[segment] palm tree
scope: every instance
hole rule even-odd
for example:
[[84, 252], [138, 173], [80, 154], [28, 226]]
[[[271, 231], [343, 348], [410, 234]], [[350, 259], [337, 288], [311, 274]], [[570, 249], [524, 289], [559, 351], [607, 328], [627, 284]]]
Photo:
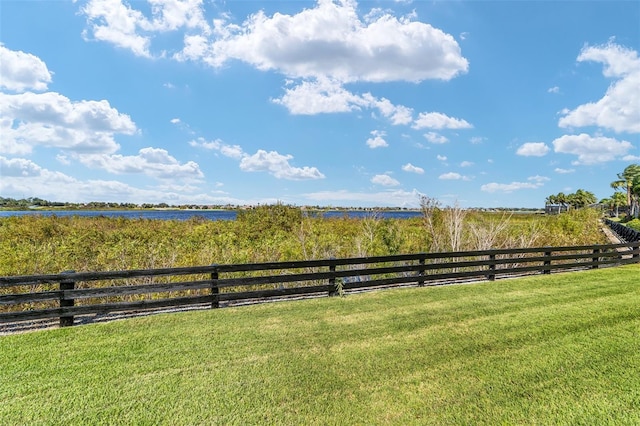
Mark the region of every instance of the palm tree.
[[627, 204], [630, 208], [629, 214], [635, 217], [638, 217], [638, 200], [640, 197], [640, 164], [631, 164], [624, 169], [622, 173], [617, 174], [618, 180], [611, 183], [611, 187], [616, 190], [620, 189], [626, 191]]
[[571, 204], [576, 208], [582, 208], [590, 205], [596, 203], [597, 199], [594, 194], [589, 191], [586, 191], [582, 189], [578, 189], [574, 194], [569, 194], [569, 199], [571, 200]]
[[[556, 200], [559, 205], [565, 207], [568, 212], [569, 207], [568, 206], [569, 200], [567, 195], [562, 192], [561, 192], [556, 195]], [[560, 207], [559, 209], [559, 213], [561, 211]]]
[[611, 198], [612, 202], [612, 206], [615, 207], [615, 217], [618, 217], [619, 213], [619, 207], [622, 206], [626, 205], [626, 195], [620, 192], [615, 192], [612, 196]]

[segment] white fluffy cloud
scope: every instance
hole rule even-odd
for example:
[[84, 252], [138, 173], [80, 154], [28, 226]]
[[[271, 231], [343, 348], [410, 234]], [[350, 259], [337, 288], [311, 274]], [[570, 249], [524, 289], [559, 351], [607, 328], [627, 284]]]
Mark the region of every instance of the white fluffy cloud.
[[241, 204], [240, 200], [234, 200], [230, 198], [197, 193], [198, 188], [188, 185], [184, 186], [168, 185], [153, 190], [136, 188], [122, 182], [111, 180], [94, 180], [82, 181], [59, 172], [48, 170], [27, 159], [19, 158], [8, 159], [0, 155], [0, 194], [6, 197], [21, 198], [26, 194], [44, 199], [73, 202], [83, 202], [89, 200], [116, 200], [120, 202], [149, 203], [169, 202], [175, 204], [199, 203], [222, 204]]
[[[116, 154], [120, 147], [115, 140], [116, 135], [133, 135], [139, 131], [129, 115], [121, 113], [105, 100], [96, 101], [92, 100], [73, 101], [65, 96], [55, 92], [36, 93], [28, 91], [23, 93], [0, 93], [0, 153], [15, 155], [25, 155], [40, 147], [59, 148], [62, 152], [55, 157], [64, 164], [71, 164], [71, 158], [91, 168], [98, 168], [114, 174], [142, 174], [159, 179], [179, 179], [196, 182], [204, 176], [195, 162], [180, 163], [165, 150], [150, 147], [142, 149], [134, 157]], [[12, 83], [12, 88], [46, 88], [47, 75], [46, 66], [38, 57], [20, 52], [13, 52], [4, 50], [2, 55], [11, 61], [34, 66], [33, 72], [40, 80], [31, 77], [25, 81], [39, 81], [43, 84], [33, 83], [29, 87]], [[47, 177], [51, 179], [62, 179], [61, 174], [42, 169], [28, 159], [14, 159], [3, 162], [3, 169], [14, 176]], [[178, 119], [171, 121], [179, 125]], [[20, 183], [11, 182], [14, 187]], [[74, 179], [65, 176], [66, 180]]]
[[375, 130], [371, 132], [372, 138], [367, 139], [366, 143], [369, 148], [373, 149], [377, 148], [388, 147], [388, 144], [384, 138], [387, 134], [383, 131]]
[[[178, 61], [200, 61], [216, 68], [232, 60], [244, 61], [257, 69], [275, 71], [295, 80], [282, 96], [272, 101], [284, 106], [293, 114], [311, 114], [346, 112], [367, 108], [376, 111], [395, 125], [413, 123], [413, 109], [367, 93], [360, 95], [349, 92], [343, 85], [350, 82], [378, 82], [401, 81], [419, 82], [428, 79], [448, 80], [468, 71], [468, 62], [461, 54], [460, 47], [452, 36], [428, 24], [416, 20], [414, 14], [398, 17], [380, 8], [360, 17], [356, 0], [319, 0], [315, 6], [293, 14], [276, 13], [269, 17], [262, 11], [251, 15], [239, 24], [230, 22], [229, 15], [223, 14], [208, 25], [204, 17], [203, 0], [148, 0], [150, 14], [133, 8], [123, 0], [91, 0], [80, 9], [87, 19], [85, 37], [108, 42], [131, 51], [138, 56], [151, 57], [151, 45], [156, 34], [181, 29], [185, 31], [183, 49], [171, 56]], [[450, 119], [445, 128], [469, 128], [469, 124], [462, 120]]]
[[459, 45], [452, 36], [428, 24], [413, 20], [409, 17], [398, 18], [384, 12], [369, 15], [364, 19], [359, 18], [356, 1], [351, 0], [320, 0], [315, 7], [291, 15], [280, 13], [268, 16], [262, 11], [252, 15], [239, 26], [218, 21], [216, 27], [216, 36], [206, 53], [208, 62], [219, 66], [232, 59], [244, 61], [261, 70], [275, 70], [291, 77], [302, 78], [329, 77], [343, 82], [362, 81], [376, 82], [401, 80], [417, 82], [427, 79], [437, 79], [448, 80], [468, 70], [468, 62], [461, 54]]
[[78, 156], [79, 160], [84, 164], [89, 167], [102, 169], [115, 174], [143, 174], [160, 179], [174, 179], [197, 180], [203, 177], [198, 164], [192, 161], [181, 163], [167, 152], [166, 150], [158, 148], [147, 147], [139, 150], [138, 156], [125, 156], [117, 154], [111, 155], [100, 154], [82, 155]]
[[4, 88], [12, 91], [21, 92], [27, 90], [33, 90], [42, 91], [47, 89], [48, 85], [52, 80], [52, 76], [45, 63], [39, 58], [31, 54], [20, 51], [14, 51], [7, 48], [0, 42], [0, 88]]
[[437, 112], [430, 112], [428, 113], [420, 113], [413, 126], [414, 129], [420, 129], [427, 128], [439, 130], [442, 129], [468, 129], [473, 127], [472, 125], [463, 119], [450, 117], [445, 114]]
[[396, 186], [400, 185], [400, 182], [389, 175], [387, 174], [380, 174], [372, 177], [371, 180], [372, 183], [383, 186]]
[[535, 156], [540, 157], [545, 155], [551, 150], [545, 143], [541, 142], [528, 142], [520, 146], [517, 151], [517, 155], [526, 156]]
[[99, 101], [84, 101], [74, 102], [64, 96], [54, 92], [38, 93], [27, 92], [18, 94], [0, 93], [0, 127], [2, 131], [0, 138], [0, 153], [23, 154], [31, 152], [35, 146], [56, 147], [77, 152], [92, 152], [113, 153], [120, 147], [114, 140], [114, 134], [134, 134], [137, 130], [135, 124], [128, 115], [120, 113], [105, 100]]
[[619, 141], [613, 138], [598, 136], [592, 136], [583, 133], [578, 135], [565, 135], [553, 141], [554, 151], [560, 153], [572, 154], [578, 157], [574, 164], [589, 165], [611, 161], [626, 155], [629, 150], [633, 148], [632, 144], [627, 141]]
[[273, 70], [294, 78], [329, 77], [344, 82], [360, 81], [377, 82], [399, 80], [417, 82], [427, 79], [449, 80], [468, 70], [468, 62], [461, 54], [460, 47], [452, 36], [426, 23], [414, 20], [414, 16], [397, 17], [378, 9], [363, 17], [359, 17], [356, 0], [319, 0], [315, 7], [303, 10], [295, 14], [276, 13], [269, 17], [261, 10], [239, 24], [229, 22], [226, 15], [214, 20], [211, 28], [204, 19], [202, 0], [149, 0], [151, 17], [131, 7], [122, 0], [91, 0], [80, 10], [87, 18], [86, 36], [125, 48], [140, 56], [151, 56], [150, 46], [156, 33], [186, 28], [184, 49], [173, 56], [179, 60], [200, 60], [210, 65], [218, 67], [231, 60], [241, 60], [261, 70]]
[[258, 150], [255, 154], [251, 155], [247, 154], [239, 145], [229, 145], [218, 139], [211, 141], [207, 141], [202, 138], [188, 142], [190, 146], [219, 152], [223, 155], [240, 161], [239, 166], [241, 170], [248, 172], [267, 172], [279, 179], [294, 180], [305, 180], [322, 179], [326, 177], [315, 167], [310, 167], [306, 166], [301, 168], [291, 166], [288, 161], [294, 158], [290, 155], [282, 155], [277, 152], [273, 151]]
[[430, 143], [439, 144], [443, 144], [448, 142], [450, 140], [444, 136], [435, 132], [429, 132], [423, 135]]
[[563, 117], [559, 121], [559, 126], [564, 128], [571, 127], [597, 126], [617, 132], [640, 133], [640, 59], [637, 52], [614, 43], [610, 43], [605, 45], [584, 47], [577, 59], [579, 62], [590, 61], [602, 63], [604, 67], [603, 76], [615, 79], [600, 100], [581, 105], [570, 111], [566, 111]]
[[284, 95], [280, 98], [272, 100], [273, 102], [284, 106], [293, 114], [308, 115], [312, 115], [324, 113], [334, 113], [349, 112], [355, 110], [360, 110], [366, 103], [361, 97], [352, 93], [347, 90], [337, 81], [328, 79], [320, 79], [312, 81], [305, 81], [290, 88], [285, 89]]
[[189, 145], [193, 147], [197, 147], [210, 150], [218, 151], [225, 156], [236, 159], [241, 159], [245, 155], [246, 155], [242, 149], [239, 145], [230, 145], [223, 143], [223, 141], [219, 139], [212, 141], [207, 141], [203, 138], [199, 138], [196, 140], [189, 141]]
[[393, 125], [407, 125], [413, 121], [413, 109], [402, 105], [395, 105], [385, 98], [381, 98], [379, 99], [368, 93], [365, 93], [362, 97], [363, 100], [367, 102], [368, 107], [377, 109], [384, 117], [390, 120]]
[[258, 150], [254, 155], [245, 155], [240, 162], [240, 169], [244, 171], [253, 172], [267, 172], [279, 179], [297, 180], [322, 179], [325, 177], [317, 168], [307, 166], [300, 168], [291, 166], [288, 161], [294, 158], [290, 155], [282, 155], [274, 151], [268, 152], [264, 150]]
[[424, 174], [424, 169], [420, 167], [414, 166], [413, 164], [409, 163], [406, 164], [402, 166], [402, 171], [419, 174]]
[[27, 177], [40, 175], [42, 169], [37, 165], [28, 159], [18, 158], [9, 159], [0, 155], [0, 175], [5, 178], [10, 177]]
[[[395, 105], [385, 98], [377, 98], [369, 93], [361, 95], [355, 94], [345, 89], [339, 81], [325, 78], [320, 78], [313, 80], [303, 81], [285, 89], [285, 93], [280, 98], [272, 99], [272, 102], [286, 107], [290, 113], [298, 115], [313, 115], [325, 113], [340, 113], [370, 109], [376, 111], [395, 125], [405, 125], [411, 123], [413, 119], [413, 110], [403, 105]], [[290, 80], [289, 85], [294, 84]]]
[[148, 0], [152, 17], [148, 18], [140, 11], [132, 8], [121, 0], [90, 0], [81, 9], [81, 13], [86, 16], [88, 27], [83, 34], [87, 38], [108, 42], [131, 51], [138, 56], [151, 57], [150, 46], [154, 33], [172, 31], [180, 28], [199, 29], [207, 35], [211, 30], [204, 17], [202, 7], [202, 0]]
[[438, 179], [443, 180], [464, 180], [466, 181], [471, 179], [467, 176], [462, 175], [456, 172], [449, 172], [447, 173], [441, 174], [438, 178]]

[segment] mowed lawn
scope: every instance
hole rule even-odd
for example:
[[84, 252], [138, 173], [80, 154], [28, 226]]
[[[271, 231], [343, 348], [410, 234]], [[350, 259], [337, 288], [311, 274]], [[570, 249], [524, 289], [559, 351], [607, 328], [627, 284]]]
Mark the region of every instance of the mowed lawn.
[[640, 425], [640, 264], [631, 266], [455, 286], [389, 290], [348, 296], [163, 315], [0, 337], [0, 425], [47, 424], [73, 425], [120, 424], [160, 425], [233, 424], [331, 425], [410, 424], [531, 424]]

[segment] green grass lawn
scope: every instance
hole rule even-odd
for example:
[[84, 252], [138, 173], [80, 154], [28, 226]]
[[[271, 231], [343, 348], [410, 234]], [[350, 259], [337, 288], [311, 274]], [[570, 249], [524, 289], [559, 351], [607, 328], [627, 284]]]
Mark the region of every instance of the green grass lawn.
[[0, 337], [0, 424], [147, 424], [151, 425], [236, 424], [332, 425], [353, 424], [574, 424], [597, 425], [640, 424], [640, 264], [626, 267], [433, 288], [400, 289], [339, 297], [163, 315]]

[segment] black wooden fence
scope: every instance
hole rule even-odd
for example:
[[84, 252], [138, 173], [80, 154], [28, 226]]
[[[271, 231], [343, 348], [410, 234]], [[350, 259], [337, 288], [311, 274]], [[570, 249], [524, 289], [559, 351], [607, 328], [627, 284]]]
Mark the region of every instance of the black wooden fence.
[[529, 248], [437, 253], [425, 253], [370, 257], [248, 264], [232, 264], [158, 269], [103, 272], [66, 272], [60, 274], [0, 277], [0, 323], [59, 318], [59, 326], [71, 326], [85, 316], [119, 312], [131, 313], [178, 307], [216, 307], [304, 295], [309, 296], [333, 295], [357, 290], [406, 285], [438, 285], [532, 274], [595, 268], [640, 262], [640, 241], [630, 243], [586, 246]]
[[615, 232], [621, 240], [625, 241], [630, 242], [640, 241], [640, 232], [635, 230], [620, 223], [605, 218], [605, 222], [613, 232]]

